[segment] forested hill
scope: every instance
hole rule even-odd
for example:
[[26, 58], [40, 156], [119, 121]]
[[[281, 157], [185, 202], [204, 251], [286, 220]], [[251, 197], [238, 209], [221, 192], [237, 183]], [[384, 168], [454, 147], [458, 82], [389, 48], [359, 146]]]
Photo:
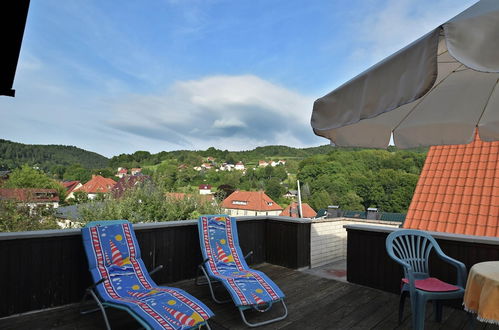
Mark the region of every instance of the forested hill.
[[109, 166], [109, 159], [99, 154], [81, 149], [73, 146], [55, 145], [31, 145], [13, 142], [11, 141], [0, 139], [0, 168], [9, 169], [14, 169], [28, 163], [33, 166], [37, 166], [45, 171], [51, 171], [56, 166], [66, 166], [74, 164], [79, 164], [84, 167], [90, 169], [103, 168]]
[[134, 167], [148, 165], [155, 165], [167, 160], [174, 160], [191, 165], [197, 166], [204, 157], [214, 157], [218, 163], [226, 162], [233, 163], [240, 161], [246, 162], [258, 162], [258, 160], [299, 159], [305, 158], [317, 154], [326, 154], [334, 150], [334, 147], [327, 145], [305, 148], [297, 148], [279, 145], [258, 147], [252, 150], [240, 151], [234, 151], [222, 150], [211, 147], [206, 150], [200, 150], [196, 151], [188, 150], [164, 151], [154, 154], [144, 151], [138, 151], [132, 154], [122, 154], [111, 158], [110, 162], [110, 166], [114, 168], [119, 166], [128, 167]]

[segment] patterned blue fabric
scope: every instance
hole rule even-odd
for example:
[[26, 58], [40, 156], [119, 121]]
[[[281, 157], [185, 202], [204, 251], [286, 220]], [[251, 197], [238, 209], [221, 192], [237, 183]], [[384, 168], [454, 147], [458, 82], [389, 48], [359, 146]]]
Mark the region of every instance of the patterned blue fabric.
[[97, 286], [97, 292], [104, 302], [120, 305], [126, 307], [133, 313], [155, 329], [187, 329], [196, 327], [204, 322], [213, 315], [212, 311], [201, 302], [184, 291], [176, 288], [164, 287], [158, 287], [150, 277], [141, 258], [140, 250], [134, 232], [130, 223], [126, 221], [112, 221], [110, 225], [91, 223], [82, 229], [82, 233], [85, 250], [88, 259], [90, 271], [95, 282], [107, 277], [103, 283]]
[[252, 269], [247, 265], [239, 245], [237, 232], [236, 219], [232, 218], [227, 215], [206, 215], [200, 217], [198, 221], [198, 226], [202, 253], [204, 259], [209, 259], [205, 264], [205, 268], [209, 276], [222, 282], [225, 287], [229, 292], [234, 302], [238, 306], [253, 306], [278, 301], [284, 298], [284, 295], [275, 283], [263, 273]]

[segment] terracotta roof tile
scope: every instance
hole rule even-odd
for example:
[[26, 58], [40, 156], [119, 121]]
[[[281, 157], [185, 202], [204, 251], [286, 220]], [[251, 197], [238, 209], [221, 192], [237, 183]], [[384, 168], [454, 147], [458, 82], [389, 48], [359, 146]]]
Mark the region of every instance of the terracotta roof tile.
[[222, 203], [222, 207], [229, 209], [238, 209], [256, 211], [271, 211], [282, 210], [284, 209], [275, 202], [267, 195], [262, 191], [255, 192], [253, 191], [235, 191], [225, 199]]
[[[293, 202], [280, 213], [279, 216], [285, 216], [298, 218], [298, 204], [297, 202]], [[302, 218], [313, 218], [317, 216], [317, 213], [306, 203], [302, 203], [302, 209], [303, 213]]]
[[426, 223], [427, 224], [422, 226], [425, 228], [423, 228], [424, 230], [433, 231], [437, 231], [437, 222], [433, 221], [429, 222], [431, 221], [425, 221]]
[[143, 182], [150, 181], [152, 177], [145, 175], [136, 175], [132, 176], [125, 176], [120, 179], [111, 189], [112, 194], [115, 198], [119, 198], [123, 197], [126, 191], [131, 189]]
[[73, 191], [82, 191], [88, 193], [109, 193], [116, 183], [113, 179], [105, 178], [99, 175], [92, 175], [92, 179], [86, 183], [81, 187]]
[[482, 142], [477, 135], [474, 142], [466, 145], [446, 146], [438, 146], [430, 148], [404, 224], [404, 228], [410, 228], [473, 235], [499, 236], [499, 142]]
[[75, 190], [78, 185], [80, 185], [80, 181], [75, 180], [73, 181], [65, 181], [60, 183], [65, 187], [68, 194]]
[[476, 226], [475, 231], [475, 235], [481, 236], [485, 236], [485, 226]]
[[13, 201], [24, 202], [44, 203], [48, 202], [59, 202], [59, 198], [57, 190], [53, 189], [37, 188], [0, 188], [0, 199], [15, 200]]

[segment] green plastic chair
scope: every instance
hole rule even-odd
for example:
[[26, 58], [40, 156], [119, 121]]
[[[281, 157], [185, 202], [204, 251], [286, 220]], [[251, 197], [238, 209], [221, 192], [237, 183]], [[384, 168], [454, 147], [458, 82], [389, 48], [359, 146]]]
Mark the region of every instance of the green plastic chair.
[[[462, 298], [464, 294], [466, 275], [466, 269], [464, 264], [448, 256], [443, 252], [434, 238], [424, 231], [405, 229], [407, 230], [397, 230], [388, 235], [386, 242], [387, 254], [404, 268], [404, 275], [401, 286], [401, 294], [399, 308], [399, 323], [401, 323], [406, 295], [410, 295], [412, 314], [412, 327], [415, 329], [424, 329], [425, 311], [427, 301], [433, 301], [434, 305], [436, 321], [440, 322], [442, 315], [442, 307], [439, 300], [456, 299]], [[430, 253], [433, 249], [439, 258], [455, 267], [457, 272], [457, 280], [455, 285], [450, 284], [430, 276], [428, 264]]]

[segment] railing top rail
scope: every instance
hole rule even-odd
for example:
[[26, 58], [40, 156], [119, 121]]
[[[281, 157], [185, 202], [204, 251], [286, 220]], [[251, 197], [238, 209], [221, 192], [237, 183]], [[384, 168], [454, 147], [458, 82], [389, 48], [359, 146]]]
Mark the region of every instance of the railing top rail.
[[[75, 229], [67, 229], [45, 230], [36, 231], [14, 232], [6, 232], [0, 233], [0, 240], [12, 240], [16, 239], [39, 238], [58, 237], [80, 235], [80, 228]], [[175, 220], [177, 221], [153, 222], [133, 224], [135, 231], [169, 227], [186, 226], [197, 226], [197, 220]], [[290, 217], [272, 216], [243, 216], [241, 217], [237, 217], [237, 221], [243, 221], [258, 220], [263, 221], [268, 220], [297, 223], [311, 223], [311, 219], [299, 219]]]
[[[480, 236], [457, 234], [441, 232], [425, 231], [434, 237], [438, 239], [443, 239], [447, 240], [474, 243], [495, 245], [499, 245], [499, 237], [484, 236]], [[401, 229], [383, 226], [368, 225], [358, 224], [343, 225], [348, 230], [359, 230], [366, 231], [379, 232], [390, 233], [397, 230], [401, 230]]]

